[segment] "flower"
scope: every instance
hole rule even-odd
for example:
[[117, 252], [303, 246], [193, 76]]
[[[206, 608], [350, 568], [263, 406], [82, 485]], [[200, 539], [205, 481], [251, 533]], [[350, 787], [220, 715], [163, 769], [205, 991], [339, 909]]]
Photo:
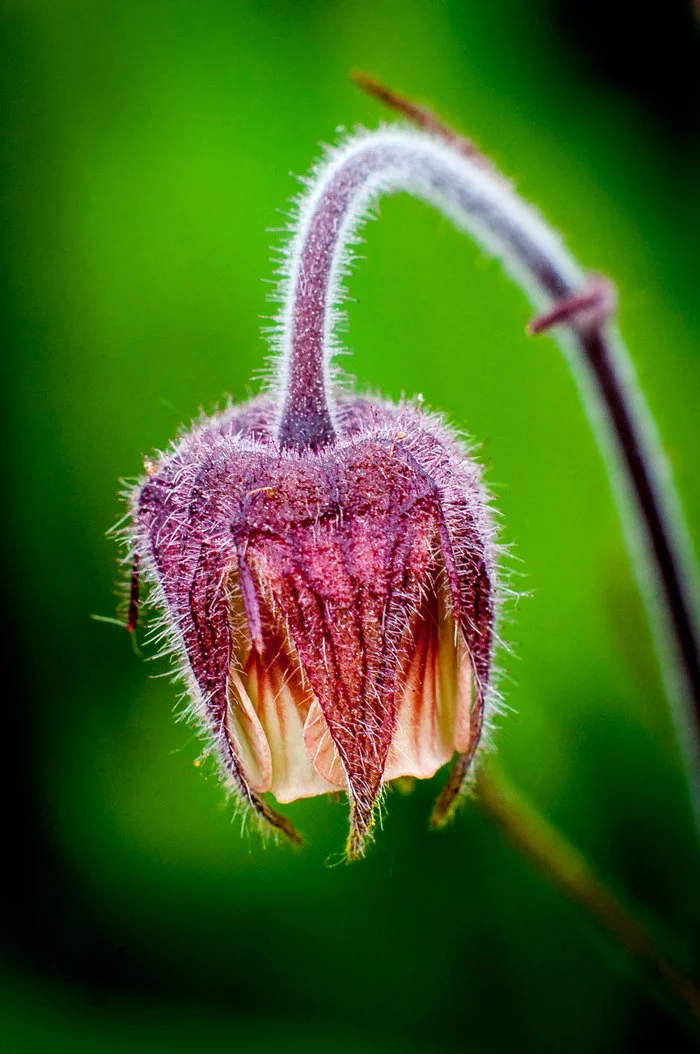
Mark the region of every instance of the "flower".
[[[464, 788], [489, 719], [496, 580], [492, 522], [477, 465], [455, 433], [417, 401], [395, 405], [380, 399], [344, 393], [335, 382], [331, 362], [345, 249], [373, 195], [399, 178], [424, 185], [434, 166], [444, 162], [444, 147], [421, 133], [378, 133], [352, 140], [317, 171], [300, 205], [290, 247], [282, 265], [281, 308], [273, 340], [278, 356], [269, 392], [196, 423], [166, 454], [146, 462], [146, 473], [131, 493], [130, 553], [135, 557], [129, 623], [135, 625], [139, 573], [149, 581], [188, 686], [193, 711], [205, 729], [230, 791], [270, 828], [299, 838], [288, 820], [271, 807], [267, 794], [282, 803], [344, 789], [350, 801], [349, 858], [360, 856], [372, 831], [383, 787], [402, 776], [428, 778], [456, 755], [457, 759], [433, 815], [436, 825], [445, 821]], [[456, 176], [450, 166], [434, 182], [441, 194]]]
[[356, 398], [341, 403], [341, 433], [323, 447], [281, 450], [273, 438], [274, 402], [262, 397], [200, 423], [149, 471], [134, 493], [134, 541], [142, 570], [155, 584], [167, 626], [184, 661], [196, 713], [203, 720], [232, 788], [274, 827], [293, 832], [260, 796], [268, 791], [280, 802], [346, 789], [351, 803], [350, 856], [358, 855], [372, 827], [376, 801], [384, 784], [400, 776], [430, 777], [456, 753], [463, 757], [458, 783], [480, 740], [492, 642], [493, 566], [490, 548], [491, 526], [476, 467], [443, 424], [417, 407]]

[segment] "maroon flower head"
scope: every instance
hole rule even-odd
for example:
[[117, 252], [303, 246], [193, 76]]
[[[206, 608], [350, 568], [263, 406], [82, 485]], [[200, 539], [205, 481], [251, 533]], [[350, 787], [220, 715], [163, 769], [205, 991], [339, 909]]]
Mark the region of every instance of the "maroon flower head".
[[[415, 405], [339, 393], [329, 366], [344, 248], [368, 199], [406, 159], [399, 157], [405, 132], [354, 140], [332, 155], [304, 199], [284, 270], [275, 383], [270, 393], [197, 423], [168, 453], [147, 465], [147, 475], [132, 492], [132, 551], [153, 590], [185, 672], [195, 712], [204, 725], [232, 792], [272, 827], [297, 837], [289, 822], [269, 806], [266, 793], [281, 801], [346, 790], [352, 812], [348, 855], [358, 856], [372, 828], [382, 786], [402, 776], [426, 778], [458, 756], [435, 812], [437, 823], [446, 818], [465, 783], [488, 716], [495, 594], [492, 526], [476, 464], [444, 422]], [[411, 132], [431, 151], [438, 148], [430, 137]]]

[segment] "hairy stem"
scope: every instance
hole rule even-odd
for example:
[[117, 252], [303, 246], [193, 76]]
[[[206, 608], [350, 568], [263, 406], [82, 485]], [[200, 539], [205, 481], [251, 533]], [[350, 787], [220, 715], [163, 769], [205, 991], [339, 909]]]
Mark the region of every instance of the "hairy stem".
[[616, 895], [608, 889], [596, 875], [583, 855], [576, 849], [511, 786], [507, 783], [501, 773], [495, 778], [487, 772], [481, 772], [477, 784], [476, 791], [478, 806], [496, 825], [505, 837], [555, 885], [587, 911], [633, 955], [649, 965], [655, 974], [684, 1004], [696, 1021], [700, 1023], [700, 986], [686, 977], [676, 968], [659, 947], [654, 937]]
[[694, 590], [694, 563], [678, 502], [653, 424], [636, 384], [630, 360], [609, 317], [613, 301], [609, 284], [589, 279], [538, 213], [522, 201], [474, 147], [425, 111], [363, 77], [359, 82], [419, 125], [420, 130], [396, 127], [358, 134], [333, 151], [315, 172], [309, 191], [303, 198], [283, 274], [278, 333], [280, 408], [277, 437], [282, 447], [319, 447], [332, 441], [336, 433], [331, 364], [342, 293], [340, 283], [348, 262], [347, 250], [373, 203], [383, 194], [405, 191], [435, 207], [502, 262], [542, 315], [530, 328], [534, 333], [554, 325], [583, 396], [585, 408], [607, 461], [638, 578], [659, 647], [668, 695], [673, 700], [677, 734], [686, 766], [696, 818], [700, 826], [700, 666]]

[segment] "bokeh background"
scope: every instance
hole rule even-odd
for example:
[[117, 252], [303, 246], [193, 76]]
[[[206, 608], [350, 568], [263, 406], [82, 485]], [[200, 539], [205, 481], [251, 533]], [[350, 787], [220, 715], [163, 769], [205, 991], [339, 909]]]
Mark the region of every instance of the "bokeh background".
[[[340, 125], [376, 124], [385, 114], [347, 81], [348, 69], [360, 66], [437, 109], [475, 139], [552, 221], [584, 264], [613, 277], [620, 289], [621, 323], [667, 449], [694, 538], [700, 538], [698, 289], [700, 40], [689, 0], [647, 12], [626, 0], [500, 0], [306, 0], [300, 3], [224, 0], [1, 0], [0, 9], [4, 423], [6, 429], [4, 539], [6, 660], [3, 839], [7, 944], [3, 952], [2, 1039], [7, 1052], [167, 1050], [453, 1052], [639, 1050], [660, 1038], [669, 1051], [693, 1049], [692, 1030], [631, 959], [525, 864], [473, 806], [439, 836], [425, 828], [442, 776], [390, 799], [383, 829], [365, 863], [330, 867], [343, 844], [347, 810], [322, 798], [287, 808], [310, 842], [305, 850], [268, 847], [241, 830], [214, 777], [196, 769], [197, 737], [182, 723], [165, 663], [143, 663], [123, 631], [89, 618], [115, 614], [116, 544], [104, 534], [120, 515], [118, 479], [139, 474], [143, 455], [166, 445], [181, 423], [230, 394], [245, 398], [266, 351], [260, 335], [280, 215], [302, 175]], [[502, 656], [509, 713], [498, 736], [501, 762], [511, 777], [621, 891], [644, 904], [658, 938], [688, 971], [700, 936], [700, 857], [654, 652], [600, 458], [564, 362], [550, 338], [525, 338], [529, 307], [498, 269], [436, 214], [403, 197], [385, 201], [351, 281], [349, 369], [393, 397], [417, 391], [479, 441], [523, 597], [504, 628], [514, 654]]]

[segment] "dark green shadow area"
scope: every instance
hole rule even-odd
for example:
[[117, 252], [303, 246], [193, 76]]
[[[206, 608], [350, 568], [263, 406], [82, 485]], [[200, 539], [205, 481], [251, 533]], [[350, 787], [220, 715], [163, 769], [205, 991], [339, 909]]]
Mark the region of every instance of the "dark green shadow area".
[[[673, 1008], [660, 1003], [635, 965], [511, 851], [475, 809], [467, 808], [448, 832], [429, 834], [426, 823], [445, 774], [387, 800], [383, 826], [365, 863], [332, 867], [346, 837], [345, 807], [319, 799], [285, 807], [309, 840], [305, 851], [263, 845], [233, 817], [186, 724], [164, 661], [140, 661], [119, 629], [89, 619], [115, 612], [116, 551], [105, 533], [121, 513], [118, 479], [139, 474], [143, 456], [166, 445], [182, 423], [226, 397], [245, 398], [262, 366], [273, 227], [312, 162], [340, 125], [375, 124], [386, 115], [347, 81], [348, 69], [360, 67], [440, 110], [480, 144], [563, 234], [584, 265], [611, 276], [619, 286], [622, 326], [675, 474], [692, 535], [700, 538], [697, 397], [700, 381], [697, 251], [700, 234], [697, 74], [700, 46], [686, 4], [657, 9], [654, 29], [637, 10], [623, 61], [576, 28], [584, 4], [444, 2], [105, 2], [8, 0], [0, 6], [0, 294], [2, 298], [6, 501], [2, 518], [8, 657], [5, 714], [5, 907], [9, 907], [1, 1038], [8, 1052], [231, 1048], [245, 1051], [559, 1052], [693, 1050], [691, 1035]], [[392, 397], [418, 392], [476, 440], [499, 508], [514, 590], [529, 594], [509, 606], [500, 661], [507, 704], [496, 742], [508, 774], [620, 890], [642, 901], [686, 970], [700, 941], [700, 862], [675, 741], [651, 642], [601, 461], [564, 361], [550, 338], [527, 339], [528, 305], [498, 269], [436, 214], [403, 197], [384, 201], [351, 277], [346, 369]], [[656, 78], [644, 69], [656, 33]]]

